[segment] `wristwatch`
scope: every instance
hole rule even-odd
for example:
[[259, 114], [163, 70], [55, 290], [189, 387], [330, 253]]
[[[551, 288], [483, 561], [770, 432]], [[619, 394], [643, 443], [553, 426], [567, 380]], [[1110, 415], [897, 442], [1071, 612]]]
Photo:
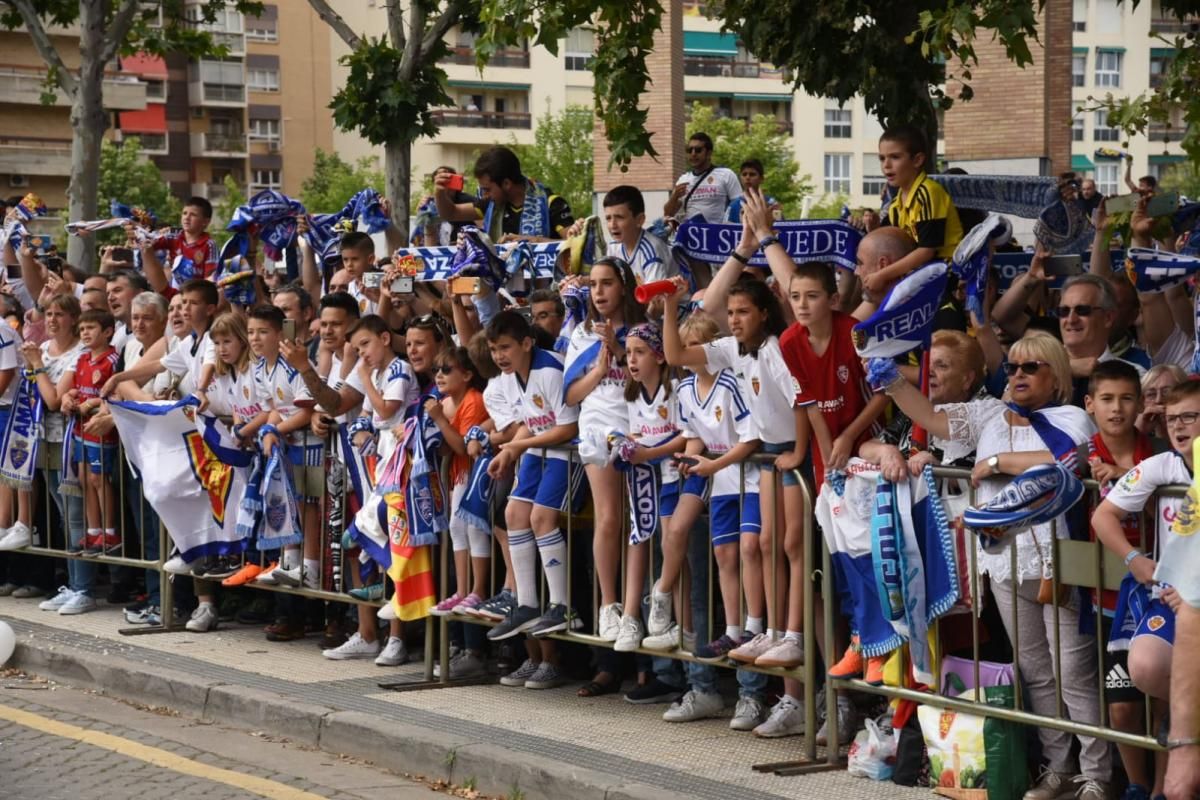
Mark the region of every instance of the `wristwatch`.
[[1000, 473], [999, 464], [999, 455], [994, 455], [990, 457], [986, 461], [990, 474], [995, 475]]

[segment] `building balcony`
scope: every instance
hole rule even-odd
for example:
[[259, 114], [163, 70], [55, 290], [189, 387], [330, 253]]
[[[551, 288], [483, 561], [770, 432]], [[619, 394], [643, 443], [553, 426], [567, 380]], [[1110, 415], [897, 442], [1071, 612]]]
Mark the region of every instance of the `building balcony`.
[[449, 127], [483, 128], [529, 130], [532, 126], [532, 115], [525, 112], [490, 112], [472, 111], [460, 109], [434, 111], [432, 115], [435, 122], [442, 126]]
[[1147, 135], [1152, 142], [1177, 142], [1182, 141], [1186, 133], [1186, 128], [1181, 125], [1152, 124], [1148, 126]]
[[1200, 27], [1200, 18], [1193, 18], [1182, 20], [1175, 18], [1152, 18], [1150, 23], [1151, 33], [1186, 33], [1196, 28]]
[[223, 183], [191, 183], [191, 194], [195, 196], [203, 197], [211, 201], [216, 200], [220, 200], [226, 197], [228, 193], [227, 189]]
[[764, 65], [760, 62], [741, 62], [723, 58], [691, 55], [685, 55], [683, 60], [684, 64], [684, 74], [688, 76], [742, 78], [767, 78], [778, 79], [782, 76], [778, 69]]
[[193, 133], [190, 138], [190, 145], [192, 157], [227, 157], [236, 158], [245, 157], [248, 152], [248, 141], [245, 133], [239, 134]]
[[[23, 105], [40, 105], [47, 70], [3, 63], [0, 67], [0, 103]], [[144, 109], [147, 102], [146, 85], [135, 76], [118, 73], [107, 73], [103, 83], [104, 107], [115, 111]], [[63, 91], [57, 90], [52, 105], [59, 107], [68, 107], [72, 104]]]
[[244, 86], [229, 84], [217, 84], [197, 82], [190, 82], [188, 86], [189, 104], [194, 107], [201, 106], [232, 107], [244, 107], [246, 103], [246, 91]]
[[[486, 65], [490, 67], [530, 68], [530, 54], [528, 50], [520, 50], [513, 49], [498, 51], [491, 56]], [[476, 63], [476, 56], [475, 49], [468, 45], [457, 45], [452, 47], [449, 54], [441, 62], [475, 67]]]
[[38, 137], [0, 136], [0, 173], [33, 176], [67, 176], [70, 172], [72, 143], [70, 139], [47, 139]]

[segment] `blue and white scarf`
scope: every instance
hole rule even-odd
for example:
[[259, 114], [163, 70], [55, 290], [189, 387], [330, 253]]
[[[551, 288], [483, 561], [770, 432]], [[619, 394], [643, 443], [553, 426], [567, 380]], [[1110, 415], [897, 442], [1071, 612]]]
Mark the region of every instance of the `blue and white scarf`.
[[[525, 196], [520, 219], [519, 234], [525, 236], [550, 237], [553, 233], [551, 229], [549, 210], [549, 196], [545, 187], [531, 178], [525, 178]], [[498, 208], [494, 201], [489, 200], [485, 209], [482, 227], [494, 242], [502, 237], [503, 208]]]
[[657, 441], [643, 445], [622, 432], [613, 430], [608, 433], [608, 441], [611, 452], [616, 456], [614, 464], [619, 471], [624, 472], [630, 500], [631, 522], [629, 544], [636, 545], [649, 541], [657, 530], [660, 519], [660, 500], [663, 487], [661, 463], [666, 459], [660, 458], [650, 462], [634, 464], [630, 462], [631, 455], [640, 447], [657, 447], [677, 437], [678, 433], [672, 433]]
[[430, 447], [422, 425], [423, 408], [416, 417], [409, 418], [405, 424], [405, 435], [400, 447], [409, 449], [410, 455], [410, 467], [406, 486], [401, 487], [405, 493], [408, 516], [409, 545], [416, 547], [439, 544], [441, 533], [449, 529], [446, 511], [446, 492], [437, 469], [436, 449]]
[[69, 235], [86, 235], [104, 230], [123, 227], [132, 222], [134, 229], [134, 235], [139, 243], [149, 241], [159, 224], [156, 216], [152, 211], [138, 207], [132, 207], [113, 199], [110, 203], [110, 218], [85, 221], [67, 222], [66, 227]]
[[73, 414], [66, 417], [61, 455], [59, 493], [65, 496], [83, 496], [83, 489], [76, 470], [79, 459], [76, 453], [76, 430], [78, 423], [78, 416]]
[[1000, 245], [1012, 239], [1012, 226], [1005, 217], [989, 212], [984, 220], [969, 231], [960, 242], [953, 256], [952, 268], [963, 282], [966, 290], [966, 309], [982, 317], [984, 297], [986, 292], [989, 265], [991, 258], [991, 242]]
[[587, 285], [577, 284], [561, 289], [561, 296], [566, 312], [562, 331], [562, 335], [569, 338], [577, 327], [586, 319], [590, 298], [590, 289]]
[[[577, 351], [575, 356], [565, 367], [563, 385], [564, 397], [573, 383], [585, 376], [595, 364], [600, 355], [604, 342], [594, 331], [585, 329], [583, 346]], [[616, 333], [616, 339], [619, 345], [624, 347], [629, 326], [622, 326]]]
[[36, 380], [26, 373], [16, 377], [17, 386], [7, 425], [0, 439], [0, 484], [23, 490], [31, 489], [36, 468], [38, 451], [44, 434], [43, 424], [44, 410], [43, 400], [36, 386]]
[[0, 228], [0, 251], [4, 248], [5, 244], [11, 244], [15, 252], [19, 250], [24, 237], [29, 235], [25, 224], [36, 217], [45, 216], [49, 211], [39, 196], [33, 193], [26, 194], [15, 208], [16, 214]]
[[478, 426], [473, 426], [464, 437], [466, 443], [479, 442], [482, 447], [481, 453], [472, 465], [464, 492], [455, 513], [456, 517], [463, 520], [470, 526], [490, 533], [492, 529], [491, 512], [491, 501], [494, 485], [488, 470], [494, 456], [488, 433]]
[[976, 533], [984, 550], [994, 554], [1000, 552], [1019, 534], [1036, 525], [1047, 524], [1069, 510], [1083, 495], [1084, 487], [1073, 471], [1060, 462], [1036, 465], [1016, 476], [994, 497], [981, 507], [968, 507], [963, 514], [964, 525]]
[[303, 540], [303, 530], [300, 523], [299, 506], [288, 466], [283, 457], [283, 446], [281, 442], [267, 460], [262, 481], [262, 520], [256, 545], [260, 551], [273, 550], [301, 544]]
[[[459, 244], [450, 267], [448, 278], [469, 277], [478, 278], [489, 286], [493, 292], [498, 291], [508, 281], [508, 262], [497, 253], [490, 240], [483, 231], [473, 226], [465, 226], [460, 231]], [[519, 266], [525, 259], [518, 255], [513, 261], [514, 266]]]
[[927, 176], [944, 188], [957, 208], [968, 208], [1031, 219], [1037, 219], [1045, 208], [1059, 196], [1056, 177], [977, 175], [959, 175], [931, 174]]
[[248, 252], [250, 231], [252, 227], [256, 228], [265, 253], [269, 259], [278, 261], [283, 259], [284, 250], [295, 243], [298, 216], [306, 213], [302, 204], [274, 189], [266, 189], [256, 194], [244, 205], [238, 207], [225, 229], [234, 232], [238, 252], [244, 255]]
[[365, 459], [368, 454], [358, 447], [354, 445], [352, 440], [353, 434], [349, 426], [339, 424], [336, 439], [339, 454], [346, 468], [349, 479], [349, 485], [355, 496], [360, 508], [365, 502], [374, 487], [374, 476], [368, 468]]
[[1192, 255], [1183, 255], [1153, 248], [1130, 247], [1126, 253], [1125, 269], [1127, 275], [1139, 293], [1159, 293], [1185, 282], [1200, 270], [1200, 257]]
[[[491, 249], [497, 258], [502, 261], [505, 275], [511, 270], [513, 275], [529, 280], [553, 280], [563, 277], [559, 265], [559, 255], [566, 244], [561, 241], [545, 242], [522, 242], [493, 245]], [[457, 246], [435, 246], [431, 247], [411, 247], [398, 249], [394, 255], [398, 258], [409, 256], [419, 260], [424, 269], [415, 277], [418, 282], [446, 281], [453, 277], [460, 251]], [[519, 293], [526, 291], [523, 287], [511, 285], [504, 288]], [[461, 274], [472, 276], [468, 271]], [[514, 256], [514, 251], [521, 251]]]
[[1082, 467], [1078, 458], [1080, 445], [1087, 444], [1095, 430], [1088, 415], [1079, 413], [1080, 409], [1072, 406], [1049, 405], [1036, 409], [1029, 409], [1011, 402], [1006, 404], [1015, 414], [1029, 421], [1032, 428], [1058, 462], [1078, 476]]
[[934, 261], [914, 271], [899, 281], [886, 295], [875, 313], [866, 320], [853, 327], [853, 338], [858, 356], [865, 358], [898, 356], [929, 344], [935, 316], [941, 303], [949, 272], [947, 264], [941, 261]]
[[[774, 228], [781, 243], [795, 263], [828, 262], [852, 271], [856, 265], [856, 253], [863, 234], [848, 223], [840, 220], [789, 220], [776, 222]], [[679, 248], [690, 258], [716, 265], [723, 264], [740, 242], [742, 226], [738, 224], [704, 222], [701, 216], [682, 222], [675, 234], [674, 245]], [[760, 249], [750, 259], [750, 266], [768, 268], [767, 256]]]
[[1087, 212], [1082, 199], [1078, 197], [1070, 200], [1058, 196], [1039, 214], [1034, 227], [1034, 237], [1049, 253], [1080, 253], [1090, 245], [1091, 231]]

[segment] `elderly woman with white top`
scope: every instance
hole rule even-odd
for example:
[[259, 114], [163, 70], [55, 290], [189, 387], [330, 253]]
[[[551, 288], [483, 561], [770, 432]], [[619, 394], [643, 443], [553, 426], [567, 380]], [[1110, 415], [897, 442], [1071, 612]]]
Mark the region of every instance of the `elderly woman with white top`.
[[[936, 407], [912, 385], [898, 380], [886, 388], [902, 411], [937, 438], [952, 440], [976, 450], [972, 481], [978, 487], [977, 504], [985, 504], [1025, 469], [1070, 455], [1069, 447], [1085, 444], [1096, 429], [1084, 410], [1068, 405], [1073, 387], [1068, 354], [1060, 342], [1049, 334], [1038, 332], [1027, 335], [1012, 345], [1005, 368], [1008, 375], [1005, 410], [986, 400], [944, 404]], [[1055, 611], [1053, 600], [1045, 605], [1038, 597], [1042, 577], [1048, 575], [1053, 548], [1052, 536], [1070, 537], [1065, 517], [1059, 517], [1054, 525], [1037, 525], [1019, 534], [997, 555], [979, 550], [979, 571], [990, 576], [993, 593], [1010, 641], [1019, 642], [1017, 658], [1028, 701], [1037, 715], [1058, 716], [1055, 686], [1055, 655], [1061, 651], [1062, 696], [1070, 720], [1087, 724], [1100, 723], [1095, 640], [1079, 632], [1079, 602], [1074, 593]], [[1078, 783], [1077, 797], [1087, 800], [1107, 798], [1111, 769], [1107, 744], [1091, 737], [1080, 737], [1080, 775], [1071, 767], [1071, 734], [1046, 728], [1037, 729], [1049, 767], [1025, 796], [1026, 800], [1051, 800], [1071, 791], [1070, 782]], [[1054, 642], [1057, 621], [1060, 642]]]

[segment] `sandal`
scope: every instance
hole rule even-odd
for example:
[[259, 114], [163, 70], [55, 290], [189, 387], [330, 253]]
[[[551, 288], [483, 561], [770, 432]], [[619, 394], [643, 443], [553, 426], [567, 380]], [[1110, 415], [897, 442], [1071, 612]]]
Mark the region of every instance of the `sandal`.
[[590, 681], [577, 691], [577, 696], [583, 698], [592, 698], [619, 692], [621, 682], [614, 677], [606, 682], [599, 682], [595, 680]]

